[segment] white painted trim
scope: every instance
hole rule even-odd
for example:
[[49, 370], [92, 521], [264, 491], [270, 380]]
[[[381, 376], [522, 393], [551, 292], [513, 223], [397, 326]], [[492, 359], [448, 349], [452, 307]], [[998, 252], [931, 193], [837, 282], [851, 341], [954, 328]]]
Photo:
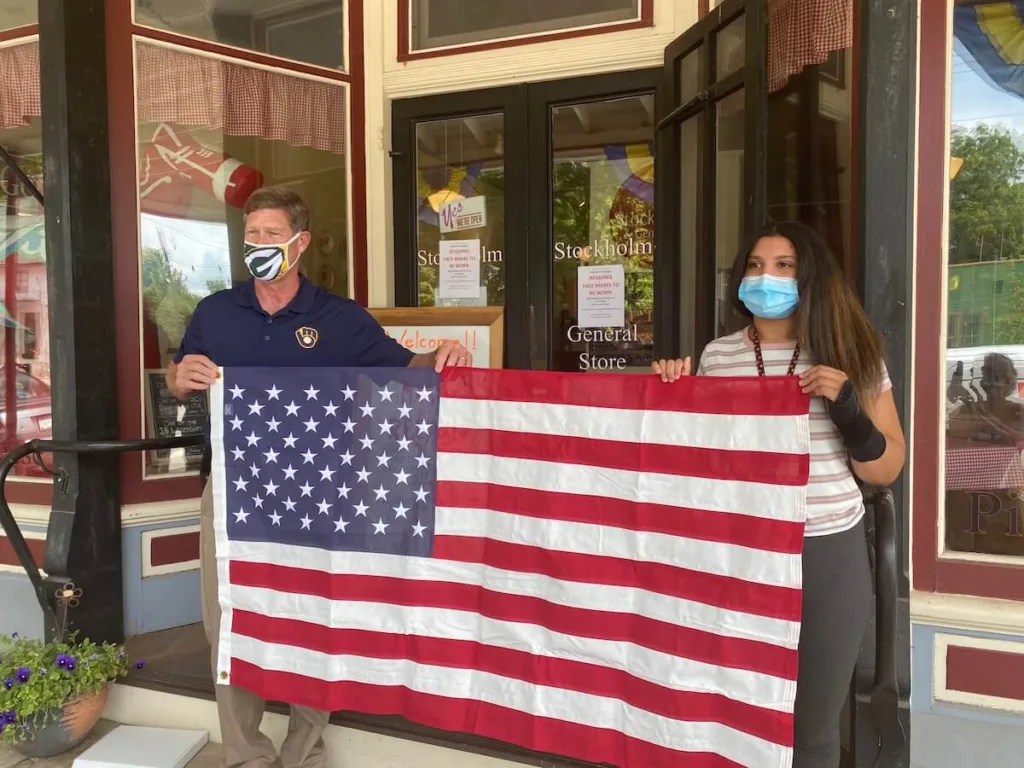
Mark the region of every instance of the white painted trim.
[[[943, 549], [939, 559], [942, 561], [965, 562], [989, 565], [1000, 565], [1024, 568], [1024, 557], [1018, 556], [965, 552], [946, 550], [943, 543]], [[944, 530], [942, 540], [945, 541]]]
[[971, 596], [916, 592], [910, 594], [910, 616], [913, 623], [935, 625], [952, 629], [975, 630], [1024, 636], [1024, 603], [1014, 601]]
[[457, 43], [427, 48], [413, 49], [412, 2], [408, 5], [409, 13], [405, 21], [409, 46], [408, 54], [412, 57], [419, 57], [440, 52], [449, 52], [453, 55], [458, 54], [466, 49], [481, 45], [492, 45], [510, 42], [519, 42], [525, 44], [537, 38], [570, 33], [578, 34], [584, 31], [594, 31], [594, 34], [601, 34], [601, 30], [639, 22], [643, 20], [642, 2], [638, 2], [637, 13], [631, 17], [612, 21], [587, 24], [577, 24], [539, 32], [531, 32], [501, 37], [489, 37], [469, 42]]
[[26, 526], [48, 526], [51, 509], [49, 506], [41, 505], [14, 503], [10, 503], [10, 507], [16, 521], [19, 525]]
[[121, 517], [122, 527], [135, 527], [158, 524], [172, 523], [193, 520], [200, 516], [200, 497], [195, 498], [158, 502], [124, 505], [121, 510]]
[[998, 709], [1018, 713], [1024, 713], [1024, 700], [1020, 700], [961, 691], [948, 688], [947, 681], [947, 659], [950, 646], [973, 648], [1024, 655], [1024, 642], [1018, 642], [936, 633], [934, 637], [933, 666], [934, 683], [933, 696], [934, 701], [977, 707], [987, 709]]
[[[943, 68], [945, 72], [945, 84], [944, 145], [947, 149], [943, 157], [943, 199], [941, 224], [941, 264], [943, 289], [940, 293], [940, 335], [937, 341], [943, 353], [940, 369], [945, 372], [948, 322], [949, 238], [950, 151], [952, 104], [952, 67], [953, 37], [951, 33], [943, 52]], [[945, 486], [946, 467], [944, 447], [939, 447], [938, 480], [940, 490], [936, 510], [938, 526], [937, 547], [936, 555], [942, 557], [946, 555]], [[933, 383], [938, 391], [938, 412], [929, 415], [944, 426], [946, 416], [945, 377], [943, 372]], [[953, 30], [953, 0], [946, 0], [947, 30]], [[915, 370], [911, 380], [917, 379]]]
[[21, 37], [14, 38], [0, 42], [0, 49], [5, 48], [28, 44], [33, 42], [38, 43], [39, 37], [38, 33]]
[[200, 566], [200, 561], [198, 557], [193, 560], [164, 565], [154, 566], [152, 562], [152, 543], [154, 539], [177, 535], [200, 532], [200, 525], [195, 525], [144, 531], [141, 536], [142, 574], [143, 578], [153, 577], [198, 570]]
[[[0, 573], [12, 573], [25, 576], [25, 569], [18, 565], [0, 564]], [[43, 531], [22, 531], [23, 537], [27, 540], [46, 540], [46, 533]], [[0, 537], [6, 538], [6, 535], [0, 530]], [[46, 573], [41, 570], [41, 574], [45, 577]], [[41, 566], [41, 562], [36, 564]]]
[[[418, 768], [521, 768], [520, 764], [486, 756], [367, 731], [329, 725], [323, 736], [333, 765], [366, 768], [397, 768], [401, 766], [414, 766]], [[122, 724], [151, 727], [176, 728], [207, 731], [212, 743], [222, 743], [216, 704], [212, 701], [117, 684], [113, 684], [102, 717]], [[279, 749], [287, 730], [288, 721], [284, 715], [265, 713], [261, 727]]]
[[391, 104], [385, 93], [383, 78], [386, 51], [384, 17], [384, 7], [389, 3], [367, 3], [364, 7], [364, 72], [366, 156], [366, 217], [368, 307], [385, 307], [393, 304], [393, 278], [394, 268], [392, 255], [392, 176], [390, 124]]
[[665, 47], [682, 32], [698, 20], [698, 0], [676, 0], [676, 2], [655, 2], [653, 26], [575, 38], [541, 41], [516, 46], [399, 62], [395, 31], [399, 23], [397, 2], [382, 3], [385, 52], [384, 81], [386, 94], [392, 98], [450, 92], [514, 83], [561, 78], [662, 65]]

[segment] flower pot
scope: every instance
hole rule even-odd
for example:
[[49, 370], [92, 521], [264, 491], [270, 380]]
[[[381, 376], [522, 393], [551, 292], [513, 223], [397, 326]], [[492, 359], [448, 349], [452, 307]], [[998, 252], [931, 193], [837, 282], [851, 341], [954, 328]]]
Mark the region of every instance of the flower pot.
[[32, 717], [27, 718], [25, 725], [27, 739], [14, 745], [15, 750], [26, 757], [50, 757], [64, 753], [78, 746], [85, 740], [100, 718], [104, 709], [109, 689], [105, 686], [100, 691], [69, 700], [42, 725], [35, 727]]

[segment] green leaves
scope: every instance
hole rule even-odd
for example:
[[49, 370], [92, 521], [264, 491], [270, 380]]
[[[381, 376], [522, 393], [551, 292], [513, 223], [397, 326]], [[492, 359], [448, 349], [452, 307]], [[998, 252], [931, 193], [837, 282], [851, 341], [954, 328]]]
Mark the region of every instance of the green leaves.
[[107, 683], [125, 675], [129, 666], [122, 645], [97, 644], [87, 639], [79, 641], [74, 634], [61, 642], [44, 643], [34, 639], [2, 635], [0, 639], [0, 745], [17, 743], [30, 735], [25, 726], [43, 726], [59, 715], [61, 707], [70, 699], [99, 692]]

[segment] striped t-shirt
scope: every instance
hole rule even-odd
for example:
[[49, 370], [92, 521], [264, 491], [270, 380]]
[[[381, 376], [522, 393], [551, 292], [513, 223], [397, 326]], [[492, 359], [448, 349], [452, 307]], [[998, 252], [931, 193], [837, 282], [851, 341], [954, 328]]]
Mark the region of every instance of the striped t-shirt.
[[[807, 501], [808, 516], [805, 536], [820, 536], [843, 532], [855, 526], [865, 513], [862, 495], [849, 467], [847, 451], [835, 427], [826, 413], [823, 398], [814, 397], [810, 409], [811, 462]], [[723, 376], [758, 376], [755, 353], [748, 329], [714, 340], [705, 348], [697, 370], [698, 375]], [[762, 343], [762, 354], [766, 375], [786, 375], [795, 348], [792, 342]], [[795, 373], [801, 373], [813, 364], [802, 349]], [[891, 382], [883, 364], [880, 392], [891, 389]]]

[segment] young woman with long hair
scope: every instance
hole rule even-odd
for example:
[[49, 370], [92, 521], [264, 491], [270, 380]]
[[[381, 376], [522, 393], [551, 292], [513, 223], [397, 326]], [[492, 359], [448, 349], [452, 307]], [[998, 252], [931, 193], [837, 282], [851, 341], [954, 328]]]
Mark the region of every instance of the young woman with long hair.
[[[768, 225], [734, 263], [729, 288], [736, 310], [753, 321], [746, 329], [710, 342], [701, 356], [696, 374], [714, 376], [799, 375], [803, 391], [811, 395], [811, 457], [803, 563], [803, 604], [796, 700], [793, 768], [838, 768], [840, 753], [840, 717], [870, 615], [872, 590], [863, 523], [864, 507], [857, 479], [875, 487], [892, 484], [904, 465], [905, 444], [878, 335], [821, 236], [800, 223], [788, 222]], [[690, 358], [655, 361], [653, 371], [669, 382], [690, 373]]]

